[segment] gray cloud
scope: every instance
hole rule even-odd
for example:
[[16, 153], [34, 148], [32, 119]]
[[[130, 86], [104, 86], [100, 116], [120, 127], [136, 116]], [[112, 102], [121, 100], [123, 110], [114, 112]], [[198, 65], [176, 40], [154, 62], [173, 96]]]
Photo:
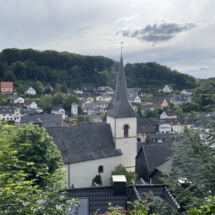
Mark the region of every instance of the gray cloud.
[[198, 68], [199, 71], [203, 71], [208, 69], [208, 66], [202, 66]]
[[153, 44], [165, 42], [176, 36], [178, 34], [184, 31], [187, 31], [199, 25], [193, 22], [182, 23], [172, 22], [165, 20], [159, 20], [154, 22], [154, 24], [149, 24], [142, 28], [129, 27], [124, 29], [119, 29], [116, 33], [116, 35], [120, 35], [126, 37], [132, 37], [136, 38], [141, 41], [152, 42]]

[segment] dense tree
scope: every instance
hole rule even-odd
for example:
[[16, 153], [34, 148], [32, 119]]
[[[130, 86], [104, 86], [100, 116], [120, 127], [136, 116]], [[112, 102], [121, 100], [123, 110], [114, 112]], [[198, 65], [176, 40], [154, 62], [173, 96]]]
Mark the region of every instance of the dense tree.
[[7, 81], [12, 81], [12, 82], [16, 81], [16, 77], [14, 73], [11, 71], [6, 71], [4, 74], [4, 80]]
[[[208, 124], [209, 132], [202, 128], [198, 129], [185, 129], [184, 133], [179, 135], [179, 139], [180, 141], [173, 144], [173, 166], [170, 172], [166, 172], [164, 177], [162, 179], [166, 185], [170, 186], [174, 191], [174, 195], [176, 199], [180, 204], [185, 206], [186, 209], [198, 207], [198, 206], [203, 204], [209, 197], [215, 195], [215, 177], [214, 179], [215, 165], [214, 161], [215, 153], [215, 147], [214, 149], [215, 141], [215, 122], [213, 121]], [[209, 122], [205, 122], [206, 125]]]
[[101, 175], [96, 175], [92, 180], [92, 185], [95, 181], [96, 184], [98, 184], [102, 185], [102, 180]]
[[43, 95], [40, 97], [39, 106], [43, 108], [44, 111], [49, 113], [51, 112], [52, 104], [52, 98], [53, 98], [51, 94], [47, 94]]
[[63, 104], [64, 109], [69, 111], [71, 108], [71, 104], [74, 102], [76, 102], [78, 105], [80, 101], [77, 95], [75, 94], [70, 94], [65, 100]]
[[[45, 161], [49, 159], [44, 157], [43, 164], [39, 167], [37, 163], [40, 159], [31, 158], [34, 149], [34, 154], [40, 153], [42, 151], [47, 150], [46, 154], [50, 159], [50, 153], [53, 152], [52, 145], [49, 153], [50, 144], [46, 147], [44, 143], [40, 148], [35, 137], [40, 135], [31, 129], [27, 133], [27, 135], [23, 134], [19, 136], [20, 129], [15, 130], [13, 126], [9, 126], [0, 122], [0, 134], [1, 138], [0, 151], [0, 214], [9, 215], [13, 214], [20, 215], [26, 214], [33, 215], [49, 214], [58, 215], [64, 214], [68, 207], [66, 200], [67, 197], [60, 187], [62, 186], [64, 175], [62, 169], [56, 169], [51, 173], [48, 167], [50, 165], [45, 165]], [[37, 172], [34, 178], [30, 179], [32, 175], [29, 171], [29, 169]], [[39, 179], [43, 179], [44, 183], [43, 187], [37, 185]], [[35, 127], [38, 133], [44, 133], [45, 131], [39, 130]], [[38, 146], [33, 148], [32, 141]], [[77, 201], [72, 200], [73, 204], [77, 204]], [[55, 156], [51, 156], [53, 160]], [[20, 136], [25, 136], [24, 139]], [[47, 141], [46, 137], [44, 141]], [[20, 141], [17, 140], [17, 136], [18, 138]]]
[[62, 93], [57, 93], [53, 96], [52, 101], [52, 105], [55, 106], [62, 106], [65, 101], [65, 98]]
[[88, 115], [78, 115], [77, 119], [77, 123], [84, 122], [90, 122], [90, 116]]
[[175, 106], [171, 109], [177, 114], [175, 115], [181, 116], [182, 114], [182, 110], [180, 106]]
[[39, 95], [43, 93], [44, 90], [43, 85], [40, 81], [36, 81], [36, 83], [34, 85], [35, 91], [36, 89], [37, 94], [39, 94]]
[[[137, 180], [137, 174], [134, 172], [128, 172], [124, 166], [120, 165], [118, 165], [112, 172], [111, 174], [114, 175], [125, 175], [127, 182], [125, 183], [129, 185], [130, 184], [131, 184]], [[111, 185], [112, 183], [112, 177], [111, 179]]]
[[56, 94], [57, 93], [60, 93], [61, 91], [61, 85], [57, 83], [54, 90]]
[[61, 87], [61, 92], [64, 93], [68, 93], [68, 90], [66, 82], [64, 81], [63, 85]]

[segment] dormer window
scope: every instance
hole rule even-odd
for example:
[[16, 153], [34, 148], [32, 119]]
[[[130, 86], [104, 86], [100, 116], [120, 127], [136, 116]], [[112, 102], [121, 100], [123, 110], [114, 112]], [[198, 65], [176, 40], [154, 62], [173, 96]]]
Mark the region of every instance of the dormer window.
[[125, 124], [127, 125], [124, 125], [123, 130], [124, 128], [124, 137], [128, 137], [129, 135], [129, 127], [130, 129], [129, 125]]

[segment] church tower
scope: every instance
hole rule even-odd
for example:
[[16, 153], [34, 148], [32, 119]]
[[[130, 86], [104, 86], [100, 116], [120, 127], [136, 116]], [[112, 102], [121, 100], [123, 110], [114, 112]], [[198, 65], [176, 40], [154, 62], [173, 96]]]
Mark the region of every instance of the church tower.
[[137, 116], [128, 100], [127, 87], [124, 68], [122, 54], [120, 61], [117, 81], [116, 85], [115, 92], [112, 104], [107, 112], [107, 123], [110, 124], [116, 148], [121, 150], [123, 154], [121, 158], [121, 164], [129, 171], [135, 171], [135, 157], [137, 153]]

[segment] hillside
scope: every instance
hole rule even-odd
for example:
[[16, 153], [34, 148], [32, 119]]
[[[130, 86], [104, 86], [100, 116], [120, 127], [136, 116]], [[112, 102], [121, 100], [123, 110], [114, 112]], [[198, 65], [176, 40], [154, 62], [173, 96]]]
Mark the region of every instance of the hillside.
[[[48, 50], [46, 51], [41, 51], [30, 49], [4, 49], [0, 54], [0, 80], [11, 81], [33, 81], [31, 82], [38, 80], [44, 83], [50, 83], [53, 87], [57, 83], [61, 84], [66, 82], [67, 86], [74, 89], [82, 86], [82, 84], [87, 84], [96, 86], [107, 85], [114, 87], [117, 74], [118, 62], [108, 58], [100, 56], [86, 56], [65, 52], [60, 52]], [[139, 63], [131, 64], [129, 63], [125, 65], [125, 70], [127, 78], [127, 83], [128, 87], [139, 87], [151, 90], [151, 88], [157, 89], [160, 85], [165, 83], [172, 84], [174, 88], [180, 90], [184, 88], [194, 88], [196, 83], [195, 78], [185, 74], [180, 73], [165, 66], [160, 65], [154, 62], [148, 63]]]

